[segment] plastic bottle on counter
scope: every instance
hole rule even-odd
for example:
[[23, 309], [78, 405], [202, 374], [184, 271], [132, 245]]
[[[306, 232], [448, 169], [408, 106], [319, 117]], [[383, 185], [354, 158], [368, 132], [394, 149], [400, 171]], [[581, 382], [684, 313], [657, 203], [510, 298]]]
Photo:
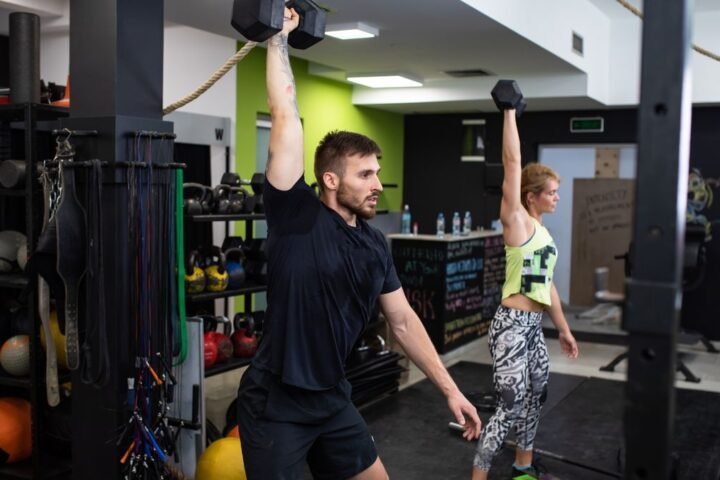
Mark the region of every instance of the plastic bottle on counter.
[[403, 210], [401, 218], [401, 234], [411, 234], [411, 215], [409, 205], [405, 204]]
[[471, 216], [470, 211], [465, 211], [463, 221], [462, 234], [465, 235], [469, 235], [472, 230], [472, 220]]
[[444, 236], [445, 232], [445, 220], [444, 215], [441, 211], [437, 216], [436, 227], [436, 235], [441, 237]]
[[455, 236], [459, 236], [461, 231], [461, 222], [459, 212], [455, 211], [453, 214], [452, 223], [452, 235]]

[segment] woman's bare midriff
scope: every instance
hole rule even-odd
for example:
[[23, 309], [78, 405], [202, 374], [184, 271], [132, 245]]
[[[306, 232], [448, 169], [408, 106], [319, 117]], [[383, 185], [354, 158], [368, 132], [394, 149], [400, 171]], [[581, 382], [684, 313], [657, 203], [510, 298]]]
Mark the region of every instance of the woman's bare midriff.
[[537, 302], [522, 294], [514, 294], [502, 300], [501, 304], [506, 307], [514, 309], [523, 311], [536, 312], [540, 312], [545, 309], [543, 305]]

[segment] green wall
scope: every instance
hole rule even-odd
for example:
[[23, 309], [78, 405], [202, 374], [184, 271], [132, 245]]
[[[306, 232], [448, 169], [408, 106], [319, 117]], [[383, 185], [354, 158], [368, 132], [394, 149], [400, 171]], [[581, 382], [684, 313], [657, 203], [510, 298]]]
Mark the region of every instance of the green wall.
[[[330, 130], [348, 130], [367, 135], [378, 143], [382, 150], [380, 179], [384, 183], [397, 184], [399, 188], [386, 188], [377, 207], [398, 212], [401, 208], [402, 196], [404, 124], [402, 115], [365, 107], [360, 107], [352, 105], [352, 86], [347, 84], [308, 74], [308, 61], [290, 57], [296, 82], [298, 106], [305, 130], [305, 178], [308, 184], [314, 183], [313, 165], [314, 151], [321, 138]], [[268, 113], [265, 83], [265, 49], [256, 46], [237, 66], [236, 146], [235, 151], [237, 170], [243, 179], [249, 179], [255, 170], [256, 147], [255, 133], [257, 113]]]

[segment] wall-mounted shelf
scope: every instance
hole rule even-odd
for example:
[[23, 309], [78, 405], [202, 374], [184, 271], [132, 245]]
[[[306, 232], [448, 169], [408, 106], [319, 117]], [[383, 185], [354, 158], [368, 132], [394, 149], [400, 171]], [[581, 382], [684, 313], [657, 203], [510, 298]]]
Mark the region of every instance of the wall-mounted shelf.
[[[28, 376], [19, 377], [11, 376], [0, 368], [0, 386], [4, 386], [16, 388], [28, 389], [32, 387], [32, 382]], [[71, 381], [71, 374], [68, 372], [63, 372], [59, 374], [58, 382], [61, 384]], [[44, 378], [41, 383], [44, 385]]]
[[209, 368], [205, 370], [205, 376], [206, 378], [214, 376], [223, 373], [227, 372], [246, 366], [250, 364], [252, 360], [251, 358], [236, 358], [234, 357], [226, 362], [218, 364], [216, 364]]
[[228, 290], [220, 292], [205, 292], [197, 294], [190, 294], [186, 295], [186, 300], [192, 303], [210, 300], [220, 298], [228, 298], [230, 297], [248, 294], [262, 292], [266, 290], [267, 286], [263, 284], [263, 285], [258, 284], [256, 285], [249, 285], [240, 289]]
[[68, 108], [56, 107], [45, 104], [33, 103], [21, 103], [15, 104], [0, 105], [0, 117], [6, 121], [21, 121], [25, 122], [28, 117], [26, 113], [32, 112], [35, 121], [56, 120], [57, 118], [66, 116], [70, 113]]
[[20, 189], [12, 189], [0, 188], [0, 196], [13, 197], [21, 197], [25, 195], [25, 191]]
[[29, 280], [24, 274], [18, 273], [12, 273], [10, 274], [0, 274], [0, 287], [9, 288], [16, 288], [20, 289], [24, 288], [29, 284]]
[[233, 221], [243, 221], [247, 220], [252, 221], [265, 219], [265, 214], [229, 214], [225, 215], [213, 214], [203, 214], [201, 215], [186, 215], [185, 218], [190, 221], [197, 222]]

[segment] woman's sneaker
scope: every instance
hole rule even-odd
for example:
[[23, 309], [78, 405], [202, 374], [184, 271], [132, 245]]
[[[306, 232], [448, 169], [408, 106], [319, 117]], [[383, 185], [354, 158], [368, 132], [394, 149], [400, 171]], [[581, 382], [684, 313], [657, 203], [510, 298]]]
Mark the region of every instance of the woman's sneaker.
[[544, 466], [534, 462], [528, 469], [518, 469], [513, 464], [511, 480], [560, 480], [559, 477], [549, 474]]

